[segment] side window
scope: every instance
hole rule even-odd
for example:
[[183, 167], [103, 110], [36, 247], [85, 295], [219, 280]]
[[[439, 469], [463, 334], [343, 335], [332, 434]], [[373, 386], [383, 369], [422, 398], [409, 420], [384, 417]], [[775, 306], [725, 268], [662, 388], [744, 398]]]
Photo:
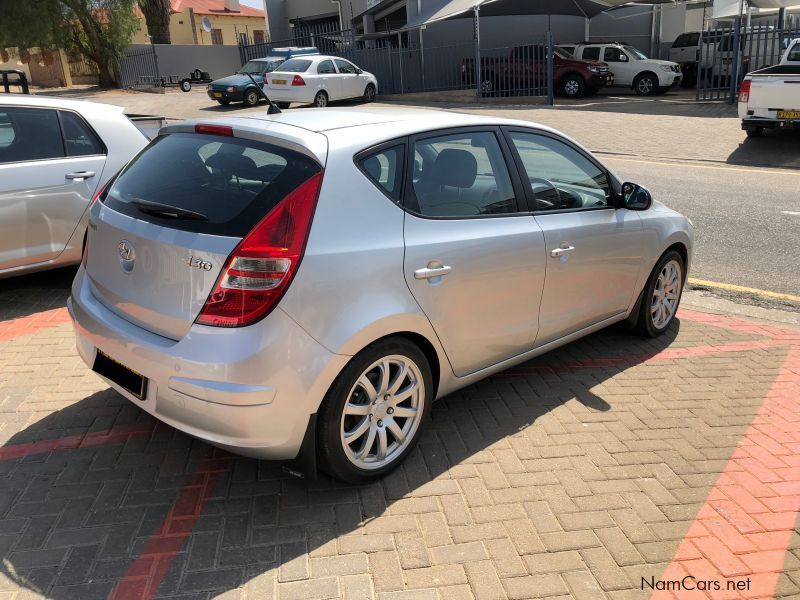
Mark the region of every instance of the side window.
[[516, 210], [513, 188], [506, 163], [496, 135], [491, 132], [468, 132], [416, 140], [415, 145], [415, 164], [412, 180], [413, 194], [409, 193], [408, 207], [421, 215], [431, 217], [468, 217], [512, 213]]
[[317, 68], [317, 74], [335, 74], [336, 72], [334, 65], [332, 60], [325, 60], [320, 62]]
[[586, 209], [609, 206], [610, 185], [607, 174], [582, 154], [568, 144], [548, 136], [530, 133], [511, 132], [510, 137], [514, 146], [518, 152], [534, 197], [537, 211]]
[[56, 110], [10, 107], [0, 107], [0, 163], [5, 163], [60, 158], [64, 157], [64, 149], [58, 117]]
[[673, 48], [682, 48], [690, 45], [689, 41], [691, 34], [685, 33], [678, 36], [673, 44]]
[[601, 47], [584, 47], [582, 54], [582, 59], [587, 60], [600, 60]]
[[693, 47], [698, 45], [700, 38], [700, 33], [691, 33], [693, 34], [688, 34], [688, 40], [687, 40], [685, 45], [689, 47]]
[[620, 62], [620, 51], [613, 47], [605, 47], [603, 55], [603, 61], [608, 63], [609, 62]]
[[340, 59], [335, 59], [336, 65], [340, 73], [347, 74], [355, 74], [356, 70], [355, 66], [348, 62]]
[[359, 166], [372, 182], [376, 184], [392, 198], [396, 201], [400, 201], [400, 196], [404, 157], [404, 148], [401, 144], [379, 151], [359, 160]]
[[788, 61], [800, 61], [800, 42], [796, 42], [791, 48], [788, 53], [787, 58]]
[[575, 47], [573, 46], [559, 46], [561, 49], [567, 52], [572, 55], [576, 54], [575, 53]]
[[83, 156], [104, 154], [104, 150], [100, 141], [79, 116], [73, 113], [61, 111], [61, 115], [65, 146], [68, 156]]

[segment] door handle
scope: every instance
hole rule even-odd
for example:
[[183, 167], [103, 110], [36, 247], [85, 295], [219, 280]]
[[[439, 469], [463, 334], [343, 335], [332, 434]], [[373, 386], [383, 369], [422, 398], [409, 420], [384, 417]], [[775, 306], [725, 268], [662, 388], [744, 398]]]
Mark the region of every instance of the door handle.
[[82, 180], [91, 178], [95, 176], [95, 171], [79, 171], [75, 172], [69, 173], [65, 175], [66, 179], [73, 180]]
[[434, 267], [432, 268], [428, 267], [419, 269], [414, 272], [414, 277], [419, 280], [426, 279], [430, 279], [443, 276], [449, 273], [453, 269], [449, 266], [443, 266], [439, 267]]
[[566, 247], [560, 247], [552, 250], [549, 254], [553, 257], [558, 257], [569, 254], [575, 250], [575, 246], [564, 246]]

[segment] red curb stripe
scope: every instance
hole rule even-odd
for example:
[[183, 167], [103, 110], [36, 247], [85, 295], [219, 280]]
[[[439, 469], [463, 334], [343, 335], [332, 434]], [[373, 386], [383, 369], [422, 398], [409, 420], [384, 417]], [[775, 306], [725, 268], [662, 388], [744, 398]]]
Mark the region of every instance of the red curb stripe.
[[25, 335], [35, 333], [41, 330], [57, 326], [70, 321], [69, 314], [67, 308], [59, 308], [35, 313], [29, 316], [5, 321], [0, 321], [0, 341], [10, 340]]
[[201, 516], [204, 506], [213, 493], [215, 487], [222, 475], [229, 470], [232, 461], [228, 458], [217, 458], [200, 462], [167, 515], [148, 541], [133, 564], [128, 569], [109, 596], [109, 600], [148, 600], [154, 596], [167, 574], [174, 559]]
[[679, 319], [685, 319], [692, 322], [719, 327], [727, 330], [769, 337], [778, 340], [800, 342], [800, 331], [769, 325], [755, 323], [733, 317], [685, 309], [681, 308], [677, 315]]
[[110, 430], [63, 437], [22, 444], [10, 445], [0, 448], [0, 461], [26, 457], [26, 456], [51, 452], [56, 452], [90, 447], [107, 444], [126, 442], [130, 437], [153, 434], [156, 426], [153, 422], [119, 427]]
[[[773, 596], [800, 510], [800, 483], [797, 470], [785, 460], [792, 458], [797, 449], [785, 441], [795, 439], [800, 432], [800, 346], [791, 346], [777, 377], [752, 423], [744, 435], [661, 578], [662, 582], [681, 580], [687, 574], [696, 578], [722, 581], [723, 590], [706, 593], [695, 591], [654, 591], [652, 600], [700, 598], [752, 598]], [[751, 580], [747, 591], [725, 591], [726, 580], [745, 580], [748, 576]]]

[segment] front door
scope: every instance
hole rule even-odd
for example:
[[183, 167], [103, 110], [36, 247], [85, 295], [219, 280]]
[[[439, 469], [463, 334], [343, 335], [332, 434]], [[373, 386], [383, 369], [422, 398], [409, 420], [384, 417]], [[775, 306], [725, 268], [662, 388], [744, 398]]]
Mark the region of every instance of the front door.
[[544, 234], [546, 249], [546, 275], [539, 315], [539, 331], [535, 345], [542, 345], [625, 312], [634, 300], [636, 284], [643, 264], [645, 242], [642, 224], [637, 213], [610, 206], [611, 185], [608, 173], [578, 148], [551, 134], [512, 129], [506, 134], [530, 185], [529, 192], [534, 203], [535, 219]]
[[544, 241], [541, 230], [532, 217], [519, 211], [517, 197], [524, 204], [524, 193], [519, 183], [513, 184], [507, 164], [500, 132], [494, 129], [460, 129], [417, 137], [411, 140], [410, 180], [406, 186], [405, 206], [409, 211], [405, 218], [404, 232], [406, 249], [404, 267], [406, 281], [418, 303], [431, 322], [457, 376], [464, 376], [522, 353], [531, 348], [536, 335], [539, 305], [544, 277]]
[[105, 154], [101, 143], [79, 115], [68, 111], [23, 107], [0, 106], [0, 221], [3, 233], [0, 237], [0, 270], [52, 260], [62, 252], [76, 228], [96, 188], [105, 164]]

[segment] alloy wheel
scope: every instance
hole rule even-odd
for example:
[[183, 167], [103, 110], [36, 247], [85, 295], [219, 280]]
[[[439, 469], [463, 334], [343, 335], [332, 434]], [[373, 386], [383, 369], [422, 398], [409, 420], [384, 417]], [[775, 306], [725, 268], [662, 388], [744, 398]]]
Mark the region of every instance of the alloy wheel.
[[489, 79], [486, 79], [481, 82], [481, 92], [484, 94], [488, 94], [494, 91], [494, 85], [493, 81]]
[[651, 93], [654, 89], [654, 85], [653, 80], [649, 77], [644, 77], [639, 80], [637, 87], [639, 91], [642, 95], [647, 95]]
[[577, 95], [579, 91], [579, 86], [578, 82], [573, 79], [566, 82], [564, 89], [566, 95], [571, 97]]
[[348, 394], [342, 414], [340, 429], [341, 444], [349, 461], [357, 467], [366, 470], [376, 470], [388, 465], [399, 457], [414, 438], [424, 413], [425, 392], [422, 374], [416, 363], [406, 356], [390, 355], [375, 361], [362, 373]]
[[658, 275], [651, 300], [650, 311], [653, 326], [657, 329], [663, 329], [670, 323], [676, 312], [680, 296], [682, 278], [681, 265], [675, 260], [665, 263]]

